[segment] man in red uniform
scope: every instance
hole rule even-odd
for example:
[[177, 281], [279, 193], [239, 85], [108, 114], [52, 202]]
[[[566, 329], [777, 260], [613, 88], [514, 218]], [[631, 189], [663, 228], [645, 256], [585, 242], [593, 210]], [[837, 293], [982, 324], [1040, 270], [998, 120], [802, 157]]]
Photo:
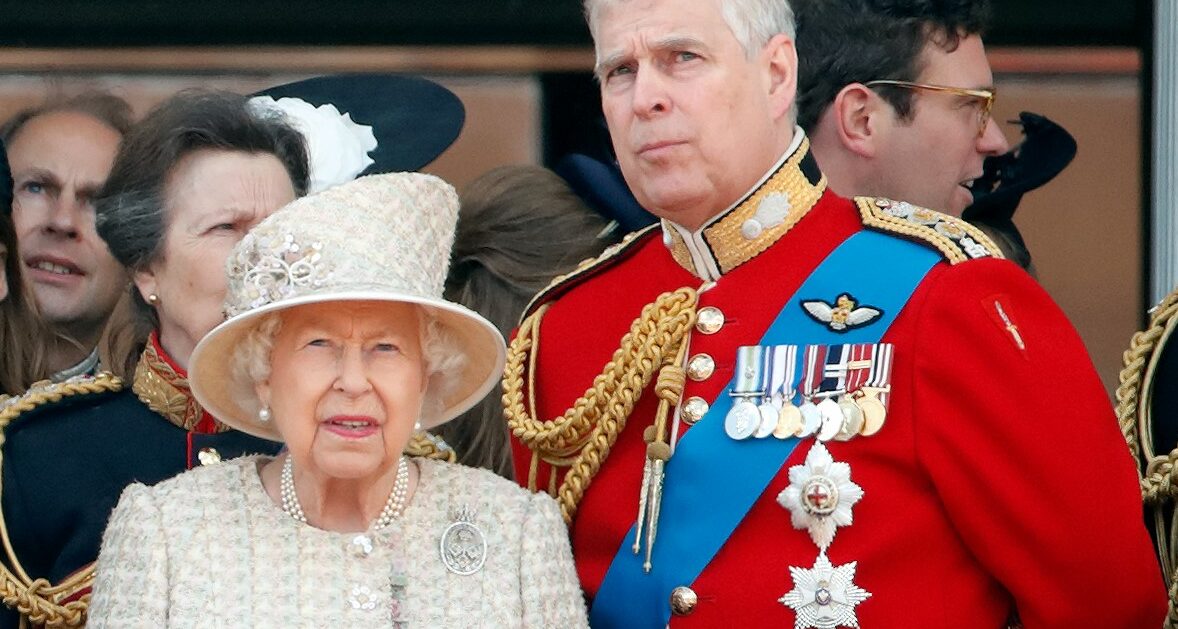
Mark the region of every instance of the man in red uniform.
[[1016, 620], [1026, 627], [1157, 627], [1165, 613], [1165, 593], [1142, 518], [1135, 472], [1106, 396], [1077, 335], [1047, 295], [1023, 271], [999, 257], [986, 237], [957, 219], [900, 202], [833, 195], [793, 120], [797, 69], [791, 10], [782, 0], [590, 0], [586, 9], [596, 46], [603, 107], [621, 167], [639, 202], [663, 220], [552, 285], [530, 307], [509, 352], [504, 398], [521, 483], [557, 496], [570, 523], [575, 558], [596, 627], [728, 626], [997, 628]]

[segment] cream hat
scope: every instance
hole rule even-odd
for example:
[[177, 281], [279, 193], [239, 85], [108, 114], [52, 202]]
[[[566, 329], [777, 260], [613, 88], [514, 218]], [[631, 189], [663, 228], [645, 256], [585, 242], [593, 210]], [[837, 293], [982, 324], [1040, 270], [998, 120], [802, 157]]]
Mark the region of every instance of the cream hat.
[[492, 324], [469, 309], [442, 298], [458, 214], [459, 200], [452, 186], [434, 176], [417, 173], [371, 175], [292, 202], [257, 225], [236, 245], [227, 262], [228, 285], [225, 312], [229, 318], [202, 339], [193, 352], [189, 373], [192, 392], [202, 406], [225, 424], [256, 436], [281, 440], [272, 422], [259, 421], [252, 384], [235, 383], [232, 367], [234, 350], [268, 313], [312, 303], [358, 301], [385, 301], [418, 304], [433, 314], [451, 335], [466, 358], [452, 388], [444, 394], [438, 415], [421, 418], [425, 429], [452, 419], [478, 402], [490, 391], [502, 372], [505, 356], [504, 338]]

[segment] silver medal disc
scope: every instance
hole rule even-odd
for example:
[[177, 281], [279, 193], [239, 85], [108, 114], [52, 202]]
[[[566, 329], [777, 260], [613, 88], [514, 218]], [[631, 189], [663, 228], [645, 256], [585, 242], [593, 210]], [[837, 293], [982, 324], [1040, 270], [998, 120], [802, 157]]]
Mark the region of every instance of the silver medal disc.
[[765, 438], [772, 434], [777, 425], [779, 414], [778, 409], [770, 402], [766, 401], [759, 405], [758, 409], [761, 419], [759, 426], [754, 436], [759, 439]]
[[728, 436], [737, 440], [744, 440], [755, 434], [761, 424], [761, 415], [756, 404], [746, 399], [741, 399], [735, 402], [725, 418], [725, 430]]
[[825, 442], [830, 440], [837, 436], [842, 429], [845, 418], [837, 403], [830, 398], [826, 398], [816, 406], [821, 416], [822, 424], [817, 436], [819, 440]]
[[805, 438], [816, 434], [821, 427], [822, 423], [822, 417], [815, 404], [810, 401], [807, 401], [798, 407], [802, 417], [802, 428], [800, 433], [795, 436], [801, 438]]

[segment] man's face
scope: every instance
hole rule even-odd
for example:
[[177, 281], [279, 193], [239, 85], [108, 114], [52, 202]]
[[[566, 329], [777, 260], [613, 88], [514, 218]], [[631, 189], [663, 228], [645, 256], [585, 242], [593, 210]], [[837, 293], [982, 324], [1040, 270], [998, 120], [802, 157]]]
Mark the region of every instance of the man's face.
[[792, 41], [780, 34], [750, 60], [721, 14], [719, 0], [699, 0], [687, 3], [670, 0], [632, 0], [610, 5], [600, 13], [595, 35], [603, 108], [621, 169], [640, 204], [655, 214], [693, 230], [743, 196], [787, 148], [792, 135], [788, 126], [780, 124], [793, 102], [797, 66]]
[[[1010, 149], [998, 124], [991, 120], [979, 137], [979, 116], [983, 101], [977, 98], [949, 93], [914, 89], [911, 93], [913, 106], [911, 120], [902, 120], [892, 112], [892, 118], [885, 123], [879, 146], [877, 178], [871, 187], [873, 193], [898, 199], [959, 216], [972, 201], [969, 185], [983, 173], [983, 161], [986, 156], [1004, 153]], [[990, 89], [994, 80], [979, 36], [971, 35], [960, 39], [958, 47], [950, 53], [934, 42], [927, 43], [922, 54], [923, 70], [916, 79], [916, 83], [972, 89]]]
[[31, 286], [42, 315], [51, 325], [65, 328], [78, 337], [92, 336], [104, 324], [126, 284], [126, 275], [96, 232], [93, 199], [108, 175], [121, 137], [118, 132], [87, 114], [64, 111], [44, 114], [31, 119], [19, 129], [8, 145], [8, 154], [14, 181], [13, 217], [21, 261], [24, 265], [25, 279]]

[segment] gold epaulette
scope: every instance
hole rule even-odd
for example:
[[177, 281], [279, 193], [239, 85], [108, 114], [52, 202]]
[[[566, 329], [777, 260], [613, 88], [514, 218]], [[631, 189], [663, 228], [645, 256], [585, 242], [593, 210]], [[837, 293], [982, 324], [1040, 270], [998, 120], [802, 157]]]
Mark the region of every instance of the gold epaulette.
[[[14, 552], [4, 519], [0, 516], [0, 538], [5, 554], [5, 561], [0, 562], [0, 600], [34, 625], [49, 627], [78, 627], [84, 624], [94, 578], [94, 564], [87, 565], [59, 584], [53, 584], [44, 578], [31, 578], [26, 572]], [[4, 438], [3, 431], [22, 414], [66, 398], [120, 391], [124, 387], [122, 379], [104, 372], [93, 376], [80, 376], [60, 383], [38, 382], [22, 395], [5, 399], [0, 404], [0, 446]], [[0, 465], [2, 465], [2, 451], [0, 451]]]
[[911, 240], [927, 244], [940, 252], [950, 264], [957, 264], [971, 259], [988, 258], [1003, 258], [1002, 254], [993, 241], [978, 228], [961, 219], [907, 203], [872, 197], [856, 197], [854, 201], [860, 212], [864, 226], [879, 231], [896, 234]]
[[427, 431], [422, 430], [414, 433], [404, 450], [405, 454], [412, 457], [418, 457], [456, 463], [457, 455], [454, 449], [442, 438]]
[[[21, 415], [44, 405], [56, 403], [65, 398], [73, 398], [78, 396], [120, 391], [125, 386], [122, 379], [108, 372], [101, 372], [92, 376], [80, 376], [58, 383], [45, 380], [35, 383], [25, 392], [18, 396], [5, 398], [0, 403], [0, 432]], [[4, 442], [0, 433], [0, 445]]]
[[659, 222], [625, 235], [622, 241], [608, 247], [597, 257], [584, 260], [568, 273], [554, 277], [548, 286], [535, 295], [521, 314], [520, 320], [526, 319], [540, 305], [554, 299], [582, 281], [623, 260], [644, 241], [644, 236], [660, 228]]

